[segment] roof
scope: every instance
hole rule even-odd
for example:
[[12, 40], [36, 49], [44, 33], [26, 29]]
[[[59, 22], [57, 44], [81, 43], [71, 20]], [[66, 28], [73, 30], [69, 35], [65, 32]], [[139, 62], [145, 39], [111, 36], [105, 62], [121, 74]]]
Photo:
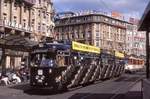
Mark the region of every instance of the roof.
[[36, 53], [41, 53], [49, 51], [53, 51], [52, 52], [57, 50], [61, 50], [65, 51], [71, 48], [71, 45], [69, 45], [61, 43], [42, 43], [42, 45], [37, 45], [32, 48], [34, 48], [33, 52]]
[[14, 50], [21, 51], [30, 51], [31, 50], [33, 46], [37, 45], [38, 43], [34, 41], [32, 41], [28, 38], [23, 36], [17, 35], [11, 35], [1, 38], [0, 39], [0, 46], [1, 48]]
[[58, 19], [55, 21], [64, 20], [70, 18], [70, 19], [75, 18], [83, 17], [88, 16], [101, 16], [112, 19], [118, 21], [126, 23], [131, 24], [131, 23], [121, 19], [114, 18], [110, 16], [102, 14], [97, 13], [93, 13], [91, 14], [85, 14], [76, 16], [66, 17]]
[[150, 26], [149, 21], [150, 23], [150, 1], [146, 8], [142, 17], [139, 23], [139, 26], [138, 27], [139, 31], [146, 31]]
[[47, 49], [48, 48], [53, 48], [59, 50], [66, 50], [71, 48], [71, 46], [69, 45], [64, 44], [60, 43], [56, 43], [56, 44], [53, 43], [49, 44], [51, 43], [45, 45]]

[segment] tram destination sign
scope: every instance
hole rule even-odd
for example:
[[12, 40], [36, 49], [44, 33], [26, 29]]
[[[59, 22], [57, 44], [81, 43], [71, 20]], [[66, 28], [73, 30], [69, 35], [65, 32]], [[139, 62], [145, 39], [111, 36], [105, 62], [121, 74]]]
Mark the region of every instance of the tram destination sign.
[[72, 49], [75, 50], [87, 52], [97, 53], [100, 54], [100, 48], [93, 46], [80, 43], [73, 41], [72, 42]]
[[116, 51], [115, 52], [115, 56], [120, 58], [124, 58], [125, 57], [123, 53]]

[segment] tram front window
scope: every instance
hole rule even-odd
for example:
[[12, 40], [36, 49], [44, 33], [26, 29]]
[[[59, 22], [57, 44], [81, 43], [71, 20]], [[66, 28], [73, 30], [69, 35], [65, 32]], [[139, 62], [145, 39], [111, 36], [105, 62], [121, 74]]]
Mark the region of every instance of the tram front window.
[[54, 67], [55, 63], [53, 58], [49, 58], [47, 55], [45, 58], [43, 58], [40, 64], [40, 67]]
[[37, 53], [32, 55], [32, 57], [31, 62], [32, 60], [31, 64], [32, 66], [39, 67], [52, 67], [56, 66], [55, 60], [56, 62], [55, 55], [56, 57], [55, 53], [50, 52], [52, 53], [49, 52], [47, 53]]

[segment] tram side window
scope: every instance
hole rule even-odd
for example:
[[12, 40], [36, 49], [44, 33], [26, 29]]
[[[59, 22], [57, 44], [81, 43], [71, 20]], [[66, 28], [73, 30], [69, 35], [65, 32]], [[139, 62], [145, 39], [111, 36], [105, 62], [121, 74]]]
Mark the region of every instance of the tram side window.
[[59, 67], [65, 66], [65, 58], [62, 56], [57, 56], [56, 59], [57, 63]]
[[60, 67], [62, 67], [70, 65], [69, 57], [65, 56], [57, 56], [56, 59], [57, 65]]

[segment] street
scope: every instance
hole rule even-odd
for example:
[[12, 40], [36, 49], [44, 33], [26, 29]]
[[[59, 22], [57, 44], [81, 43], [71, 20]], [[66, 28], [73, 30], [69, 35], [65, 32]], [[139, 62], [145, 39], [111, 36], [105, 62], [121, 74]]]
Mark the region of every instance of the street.
[[141, 84], [140, 80], [144, 78], [144, 74], [142, 73], [138, 73], [136, 74], [125, 74], [118, 78], [116, 78], [109, 80], [97, 82], [96, 83], [85, 87], [81, 87], [70, 89], [69, 90], [69, 91], [62, 93], [54, 93], [53, 91], [45, 89], [39, 90], [32, 90], [29, 85], [30, 84], [24, 84], [9, 86], [1, 86], [0, 89], [0, 98], [3, 99], [42, 99], [134, 99], [142, 99], [141, 96], [142, 95], [141, 90]]

